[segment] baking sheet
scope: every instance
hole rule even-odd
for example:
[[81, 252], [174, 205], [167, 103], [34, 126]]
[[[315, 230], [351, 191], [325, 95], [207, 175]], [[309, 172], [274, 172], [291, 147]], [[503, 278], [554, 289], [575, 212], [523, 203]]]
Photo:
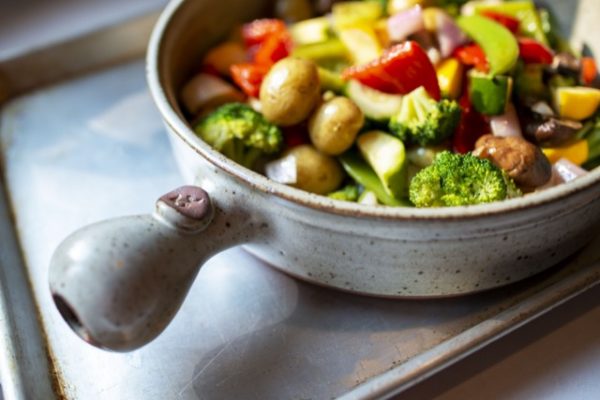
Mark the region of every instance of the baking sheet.
[[[406, 388], [592, 286], [600, 282], [599, 239], [568, 262], [523, 283], [482, 294], [448, 300], [426, 301], [388, 301], [349, 295], [301, 283], [277, 272], [237, 247], [215, 257], [202, 269], [183, 308], [167, 331], [147, 347], [128, 354], [106, 353], [79, 340], [68, 328], [53, 307], [47, 285], [47, 265], [53, 249], [65, 236], [82, 225], [113, 216], [151, 211], [156, 197], [182, 183], [171, 155], [161, 122], [146, 89], [143, 60], [121, 63], [141, 48], [145, 37], [137, 36], [141, 42], [125, 51], [118, 48], [97, 61], [104, 69], [79, 78], [69, 78], [83, 70], [98, 70], [92, 62], [62, 75], [60, 68], [43, 80], [14, 88], [0, 112], [0, 156], [7, 201], [0, 202], [2, 313], [2, 381], [6, 398], [41, 398], [100, 399], [176, 398], [315, 399], [340, 397], [362, 399], [386, 397]], [[119, 24], [100, 35], [90, 34], [60, 48], [62, 57], [77, 57], [77, 48], [92, 48], [114, 29], [128, 29], [132, 26]], [[18, 77], [18, 65], [27, 65], [40, 55], [22, 57], [19, 64], [7, 64]], [[32, 90], [61, 77], [70, 79]]]

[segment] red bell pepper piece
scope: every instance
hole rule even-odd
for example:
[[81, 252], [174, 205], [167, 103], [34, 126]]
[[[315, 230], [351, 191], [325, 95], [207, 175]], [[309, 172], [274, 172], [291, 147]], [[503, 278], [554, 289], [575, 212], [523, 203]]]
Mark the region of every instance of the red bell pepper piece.
[[343, 71], [342, 76], [345, 80], [355, 79], [365, 85], [384, 92], [394, 94], [407, 94], [422, 85], [434, 99], [439, 100], [441, 96], [435, 69], [424, 50], [415, 41], [408, 41], [387, 49], [381, 57], [367, 64], [350, 67]]
[[308, 133], [308, 129], [306, 124], [301, 124], [283, 128], [283, 135], [285, 144], [285, 148], [290, 149], [301, 145], [310, 143], [310, 138]]
[[553, 60], [554, 56], [553, 52], [541, 43], [533, 39], [527, 38], [517, 38], [518, 42], [520, 51], [520, 56], [524, 61], [525, 63], [538, 64], [551, 64]]
[[291, 37], [284, 22], [277, 19], [259, 19], [242, 26], [242, 37], [252, 59], [257, 63], [267, 65], [271, 65], [290, 54], [292, 45]]
[[291, 52], [292, 42], [290, 35], [285, 30], [271, 35], [267, 38], [266, 38], [264, 42], [257, 46], [256, 50], [253, 57], [255, 63], [270, 66], [282, 59], [287, 57]]
[[242, 36], [247, 48], [262, 44], [271, 36], [286, 31], [286, 25], [282, 20], [274, 19], [259, 19], [252, 22], [242, 25]]
[[499, 12], [488, 10], [480, 12], [482, 16], [489, 18], [501, 24], [514, 34], [518, 33], [520, 26], [520, 21], [516, 18]]
[[233, 64], [230, 68], [232, 78], [237, 85], [243, 90], [245, 94], [251, 97], [258, 97], [260, 92], [260, 88], [263, 81], [271, 66], [262, 65], [253, 63], [245, 63], [243, 64]]
[[244, 42], [253, 62], [232, 65], [230, 69], [232, 78], [237, 85], [249, 96], [254, 97], [258, 97], [260, 92], [260, 87], [264, 78], [273, 64], [289, 55], [291, 51], [292, 43], [291, 37], [283, 21], [276, 19], [259, 19], [243, 25], [242, 30], [242, 35]]
[[468, 66], [472, 66], [479, 71], [486, 73], [488, 73], [490, 69], [489, 64], [484, 51], [479, 45], [475, 44], [466, 45], [460, 46], [454, 50], [453, 55], [456, 58], [463, 64]]
[[465, 87], [459, 103], [462, 109], [461, 119], [458, 127], [453, 137], [453, 150], [458, 153], [465, 154], [474, 150], [475, 144], [480, 137], [490, 132], [491, 130], [488, 122], [485, 117], [475, 110], [470, 101], [468, 88]]
[[582, 73], [581, 78], [584, 84], [588, 85], [594, 82], [598, 74], [597, 67], [595, 60], [591, 57], [583, 57], [581, 60], [582, 69]]

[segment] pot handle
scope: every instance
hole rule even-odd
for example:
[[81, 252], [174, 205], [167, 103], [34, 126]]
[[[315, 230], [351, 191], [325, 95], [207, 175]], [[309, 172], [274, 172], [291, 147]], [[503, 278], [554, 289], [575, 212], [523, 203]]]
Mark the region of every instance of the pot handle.
[[207, 193], [199, 187], [187, 186], [174, 190], [157, 200], [155, 214], [118, 218], [87, 226], [69, 236], [56, 250], [51, 260], [49, 275], [50, 290], [59, 312], [73, 330], [82, 338], [95, 346], [114, 351], [130, 351], [147, 344], [162, 332], [178, 311], [203, 262], [215, 254], [241, 242], [240, 237], [223, 218], [215, 218], [215, 209]]

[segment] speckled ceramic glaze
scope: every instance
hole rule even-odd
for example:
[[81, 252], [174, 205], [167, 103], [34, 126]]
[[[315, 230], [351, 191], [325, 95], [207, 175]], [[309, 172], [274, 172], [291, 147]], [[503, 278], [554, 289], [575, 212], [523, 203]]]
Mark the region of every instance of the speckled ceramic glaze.
[[[503, 285], [532, 275], [558, 262], [585, 244], [600, 219], [600, 170], [576, 182], [523, 198], [495, 204], [464, 208], [419, 210], [407, 208], [370, 207], [334, 201], [274, 183], [226, 159], [195, 137], [182, 116], [176, 100], [179, 88], [201, 57], [202, 52], [226, 35], [234, 23], [256, 17], [261, 9], [260, 2], [253, 2], [252, 9], [242, 0], [225, 0], [217, 3], [197, 1], [173, 1], [163, 15], [152, 38], [148, 60], [150, 89], [169, 129], [176, 158], [187, 181], [194, 182], [208, 191], [212, 199], [229, 218], [231, 228], [249, 231], [247, 249], [280, 269], [307, 280], [350, 291], [381, 296], [422, 297], [456, 295]], [[248, 227], [237, 216], [242, 210], [256, 222]], [[556, 2], [558, 7], [564, 7], [568, 2]]]
[[[195, 230], [185, 230], [186, 222], [178, 217], [177, 206], [159, 201], [159, 218], [150, 216], [104, 223], [76, 234], [58, 249], [51, 266], [51, 288], [64, 315], [84, 338], [101, 346], [118, 350], [134, 349], [158, 334], [178, 308], [202, 262], [214, 253], [237, 244], [244, 244], [249, 251], [285, 272], [311, 282], [357, 293], [385, 297], [416, 298], [460, 295], [502, 286], [533, 275], [557, 263], [586, 244], [600, 228], [600, 169], [572, 183], [509, 201], [481, 206], [439, 209], [420, 209], [365, 206], [336, 201], [275, 183], [230, 161], [198, 139], [184, 119], [177, 103], [177, 92], [198, 63], [204, 51], [224, 37], [235, 23], [259, 16], [264, 4], [240, 0], [202, 1], [176, 0], [170, 3], [158, 22], [149, 47], [148, 62], [148, 81], [154, 99], [166, 123], [175, 155], [186, 181], [204, 189], [212, 202], [211, 220], [201, 216], [203, 223]], [[73, 247], [85, 249], [85, 257], [74, 256]], [[113, 241], [108, 246], [95, 245], [102, 237]], [[125, 303], [119, 293], [132, 292]], [[558, 7], [568, 7], [568, 2], [555, 1]], [[581, 1], [590, 5], [596, 0]], [[582, 13], [583, 22], [590, 16]]]

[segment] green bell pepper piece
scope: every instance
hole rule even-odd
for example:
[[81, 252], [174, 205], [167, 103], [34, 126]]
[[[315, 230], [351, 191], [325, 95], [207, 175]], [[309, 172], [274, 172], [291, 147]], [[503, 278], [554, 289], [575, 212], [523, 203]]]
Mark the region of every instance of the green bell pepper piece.
[[588, 145], [588, 160], [584, 163], [583, 167], [590, 171], [600, 166], [600, 114], [598, 114], [586, 123], [581, 131], [576, 135], [576, 140], [586, 140]]
[[486, 56], [490, 66], [490, 71], [492, 75], [504, 74], [510, 71], [515, 65], [518, 59], [520, 53], [518, 44], [513, 34], [506, 28], [502, 25], [488, 18], [476, 15], [458, 17], [457, 22], [461, 29], [467, 33], [483, 50]]
[[476, 110], [482, 114], [491, 116], [496, 115], [500, 115], [504, 113], [512, 91], [512, 78], [505, 76], [493, 76], [480, 73], [472, 70], [469, 74], [470, 83], [469, 88], [469, 93], [472, 104]]

